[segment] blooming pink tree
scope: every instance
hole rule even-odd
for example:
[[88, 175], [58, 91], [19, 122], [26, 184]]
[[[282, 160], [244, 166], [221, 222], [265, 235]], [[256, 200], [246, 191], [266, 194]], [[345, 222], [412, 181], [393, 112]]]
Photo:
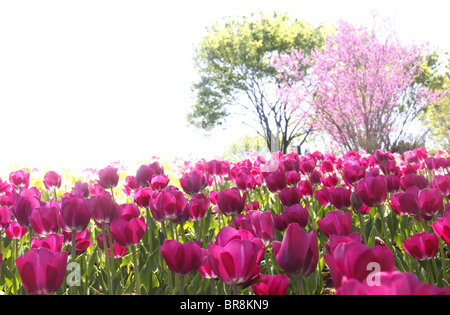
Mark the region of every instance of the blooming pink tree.
[[274, 58], [274, 66], [280, 73], [281, 84], [279, 90], [279, 97], [295, 114], [302, 123], [306, 121], [317, 130], [324, 132], [344, 150], [357, 150], [364, 149], [369, 152], [373, 152], [377, 149], [389, 150], [405, 137], [406, 132], [426, 104], [436, 102], [440, 96], [414, 81], [422, 72], [421, 66], [427, 52], [424, 46], [404, 46], [398, 40], [393, 31], [388, 31], [386, 35], [379, 35], [374, 28], [356, 27], [342, 20], [337, 23], [337, 33], [328, 36], [322, 49], [314, 51], [311, 56], [293, 48], [291, 53]]

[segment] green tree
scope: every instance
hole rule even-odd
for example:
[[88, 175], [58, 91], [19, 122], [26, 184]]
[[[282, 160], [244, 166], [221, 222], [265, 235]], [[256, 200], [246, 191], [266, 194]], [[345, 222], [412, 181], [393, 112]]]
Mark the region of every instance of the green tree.
[[[450, 93], [447, 92], [440, 102], [436, 104], [429, 104], [426, 108], [424, 113], [421, 118], [424, 123], [429, 129], [430, 133], [430, 137], [435, 144], [436, 149], [444, 149], [450, 152]], [[434, 73], [434, 75], [430, 80], [429, 86], [434, 89], [441, 92], [449, 91], [450, 91], [450, 59], [449, 57], [445, 69], [445, 73], [438, 74]], [[450, 54], [448, 51], [446, 55]]]
[[264, 156], [271, 152], [269, 152], [265, 143], [265, 139], [259, 135], [254, 134], [252, 135], [246, 135], [235, 141], [226, 147], [224, 154], [224, 158], [229, 161], [237, 162], [245, 159], [247, 153], [255, 153]]
[[272, 66], [273, 56], [288, 52], [294, 47], [309, 52], [323, 44], [326, 31], [323, 26], [315, 27], [304, 21], [290, 19], [288, 15], [274, 13], [271, 17], [262, 13], [258, 14], [252, 13], [250, 17], [226, 18], [223, 24], [215, 23], [212, 27], [208, 28], [206, 34], [201, 40], [195, 50], [195, 65], [199, 75], [199, 80], [193, 84], [193, 91], [196, 95], [196, 101], [187, 119], [190, 124], [206, 130], [224, 124], [230, 115], [240, 117], [240, 121], [255, 130], [257, 134], [264, 138], [268, 149], [275, 150], [287, 151], [292, 140], [299, 137], [305, 139], [312, 131], [307, 121], [299, 122], [293, 119], [291, 109], [284, 103], [279, 100], [276, 94], [276, 89], [279, 83], [277, 72]]

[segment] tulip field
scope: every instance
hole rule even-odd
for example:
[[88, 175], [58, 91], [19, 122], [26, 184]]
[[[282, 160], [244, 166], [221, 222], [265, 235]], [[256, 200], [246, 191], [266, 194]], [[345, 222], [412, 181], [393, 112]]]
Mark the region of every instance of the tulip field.
[[379, 150], [372, 154], [350, 151], [341, 156], [317, 151], [303, 155], [274, 153], [270, 160], [254, 154], [239, 162], [220, 160], [180, 160], [166, 162], [156, 159], [131, 169], [116, 163], [101, 169], [57, 172], [52, 170], [15, 169], [0, 179], [0, 290], [3, 295], [266, 295], [359, 295], [363, 294], [412, 295], [450, 295], [450, 266], [448, 246], [450, 242], [450, 157], [441, 149], [431, 156], [424, 147], [400, 154]]

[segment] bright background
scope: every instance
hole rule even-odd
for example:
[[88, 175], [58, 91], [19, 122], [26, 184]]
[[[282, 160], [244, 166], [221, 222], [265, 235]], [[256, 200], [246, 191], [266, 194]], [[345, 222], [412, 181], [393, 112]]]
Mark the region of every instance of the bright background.
[[196, 77], [193, 65], [193, 48], [210, 25], [226, 16], [248, 15], [254, 11], [288, 13], [293, 17], [327, 25], [341, 18], [362, 24], [374, 8], [382, 16], [390, 16], [396, 23], [398, 36], [405, 41], [426, 42], [440, 50], [450, 50], [448, 8], [445, 1], [432, 0], [426, 1], [329, 1], [237, 0], [219, 1], [193, 0], [189, 1], [89, 0], [38, 0], [5, 1], [0, 0], [0, 169], [7, 168], [13, 163], [40, 168], [57, 169], [61, 167], [103, 167], [114, 161], [133, 163], [156, 156], [204, 157], [208, 159], [223, 153], [225, 146], [251, 131], [231, 120], [225, 130], [217, 129], [204, 136], [203, 132], [187, 125], [185, 117], [194, 101], [190, 88]]

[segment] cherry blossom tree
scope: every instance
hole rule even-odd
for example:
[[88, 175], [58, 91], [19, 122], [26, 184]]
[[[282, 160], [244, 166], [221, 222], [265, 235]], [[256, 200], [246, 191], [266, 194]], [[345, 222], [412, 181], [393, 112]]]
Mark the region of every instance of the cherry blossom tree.
[[291, 53], [274, 58], [274, 66], [280, 73], [279, 77], [282, 81], [278, 90], [280, 98], [302, 123], [306, 122], [326, 134], [344, 150], [358, 150], [363, 149], [370, 153], [380, 149], [389, 150], [410, 135], [407, 131], [419, 121], [417, 117], [427, 104], [438, 102], [441, 95], [433, 92], [417, 80], [423, 70], [421, 66], [426, 59], [427, 50], [425, 45], [402, 45], [392, 30], [379, 34], [376, 27], [357, 27], [341, 19], [337, 24], [337, 32], [328, 36], [322, 49], [316, 50], [311, 54], [306, 54], [293, 48]]

